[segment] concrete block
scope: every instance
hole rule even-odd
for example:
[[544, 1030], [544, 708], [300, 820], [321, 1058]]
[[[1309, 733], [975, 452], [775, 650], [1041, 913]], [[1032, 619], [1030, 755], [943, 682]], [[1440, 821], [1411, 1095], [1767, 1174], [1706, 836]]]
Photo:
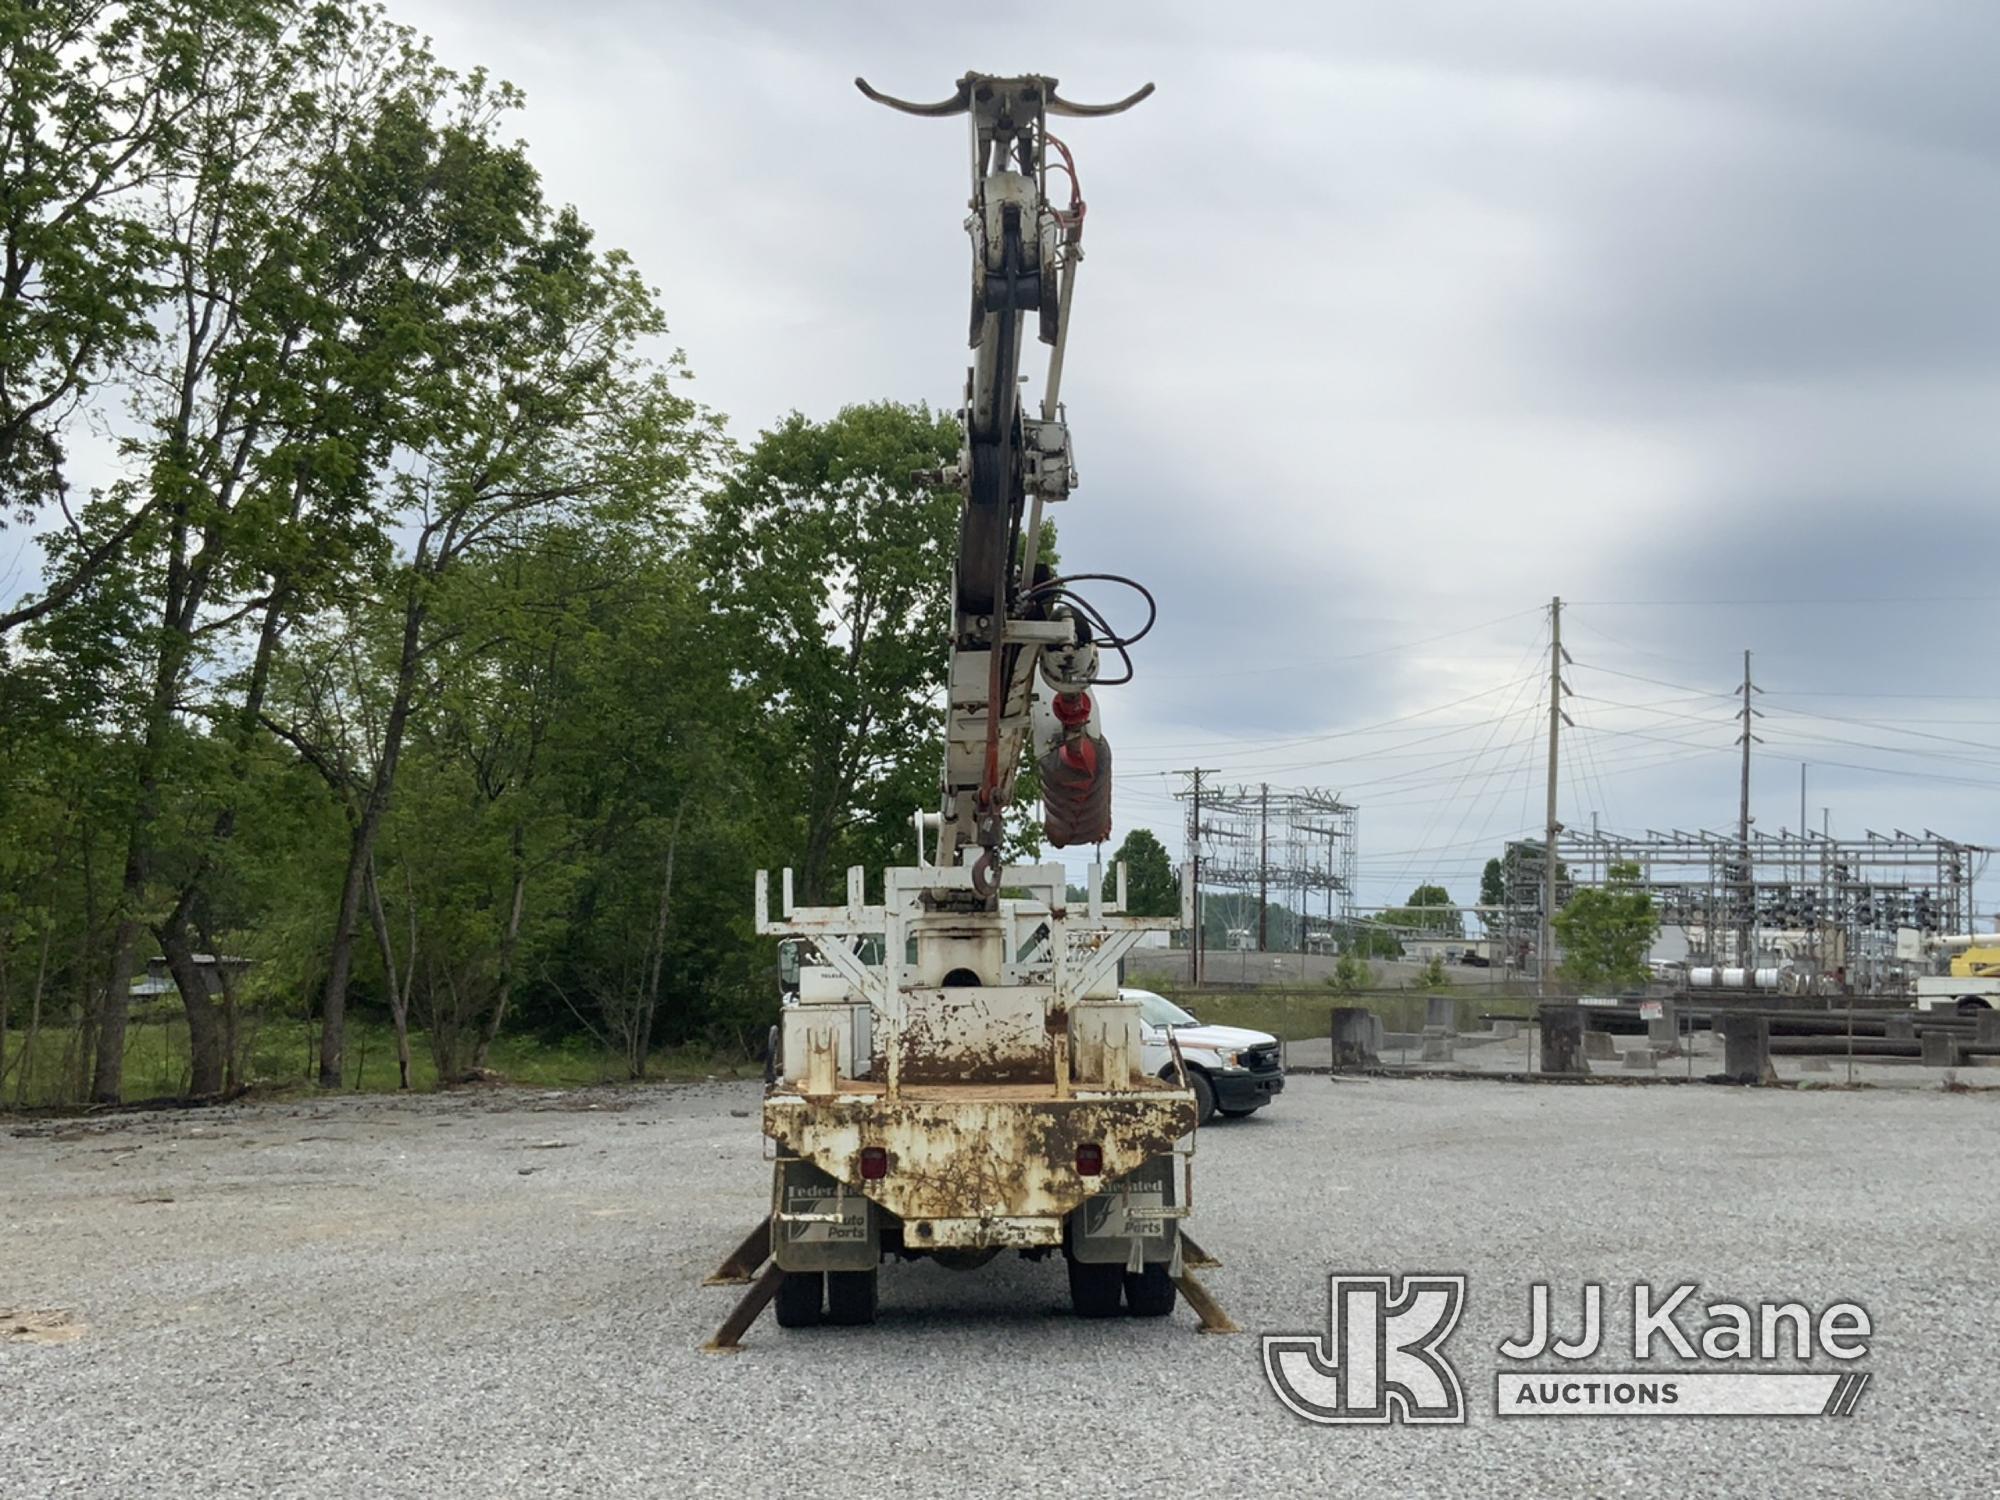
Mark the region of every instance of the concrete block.
[[1808, 1073], [1830, 1073], [1832, 1069], [1831, 1061], [1827, 1057], [1819, 1055], [1806, 1055], [1799, 1058], [1800, 1071]]
[[1983, 1009], [1975, 1012], [1975, 1025], [1974, 1040], [1979, 1046], [2000, 1046], [2000, 1011], [1989, 1009]]
[[1885, 1022], [1885, 1036], [1891, 1039], [1912, 1040], [1916, 1038], [1915, 1015], [1905, 1014], [1889, 1016]]
[[1661, 1001], [1662, 1016], [1647, 1020], [1647, 1033], [1649, 1042], [1660, 1045], [1675, 1045], [1678, 1040], [1678, 1018], [1675, 1003], [1671, 1000]]
[[1609, 1061], [1617, 1057], [1618, 1049], [1611, 1033], [1587, 1028], [1583, 1034], [1584, 1054], [1587, 1059]]
[[1456, 1008], [1454, 1000], [1448, 996], [1431, 995], [1426, 998], [1426, 1012], [1425, 1029], [1427, 1033], [1449, 1035], [1455, 1032], [1455, 1016]]
[[1451, 1062], [1454, 1057], [1454, 1040], [1449, 1036], [1426, 1034], [1422, 1041], [1421, 1060], [1425, 1062]]
[[1587, 1075], [1589, 1070], [1584, 1055], [1585, 1013], [1581, 1006], [1543, 1005], [1538, 1012], [1541, 1046], [1540, 1071], [1545, 1074], [1567, 1076]]
[[1939, 1030], [1929, 1030], [1921, 1033], [1921, 1058], [1923, 1066], [1951, 1068], [1958, 1064], [1958, 1044], [1950, 1033]]
[[1334, 1068], [1380, 1066], [1380, 1055], [1384, 1048], [1384, 1031], [1380, 1018], [1364, 1007], [1335, 1007], [1332, 1012], [1331, 1028], [1332, 1046], [1332, 1064]]
[[1622, 1068], [1626, 1071], [1657, 1071], [1657, 1063], [1653, 1050], [1649, 1047], [1628, 1049], [1622, 1053]]
[[1519, 1034], [1519, 1024], [1512, 1020], [1498, 1020], [1492, 1023], [1493, 1032], [1496, 1039], [1502, 1041], [1509, 1041], [1517, 1038]]
[[1775, 1080], [1769, 1047], [1769, 1021], [1762, 1017], [1724, 1013], [1715, 1020], [1722, 1037], [1724, 1057], [1723, 1074], [1739, 1081], [1761, 1084]]

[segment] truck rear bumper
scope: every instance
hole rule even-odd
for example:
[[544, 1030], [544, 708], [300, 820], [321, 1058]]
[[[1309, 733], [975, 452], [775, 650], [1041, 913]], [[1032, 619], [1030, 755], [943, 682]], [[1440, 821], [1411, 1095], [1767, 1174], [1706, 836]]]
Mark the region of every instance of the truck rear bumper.
[[[764, 1130], [787, 1153], [808, 1159], [835, 1179], [862, 1193], [901, 1220], [909, 1248], [1030, 1248], [1060, 1244], [1065, 1216], [1086, 1198], [1166, 1153], [1195, 1126], [1193, 1095], [1150, 1081], [1148, 1086], [1120, 1092], [1080, 1090], [1061, 1100], [1040, 1086], [930, 1086], [906, 1089], [893, 1101], [878, 1087], [863, 1091], [851, 1082], [833, 1095], [813, 1096], [782, 1089], [766, 1095]], [[1079, 1146], [1095, 1146], [1099, 1172], [1079, 1172]], [[881, 1175], [864, 1175], [863, 1150], [870, 1151]]]

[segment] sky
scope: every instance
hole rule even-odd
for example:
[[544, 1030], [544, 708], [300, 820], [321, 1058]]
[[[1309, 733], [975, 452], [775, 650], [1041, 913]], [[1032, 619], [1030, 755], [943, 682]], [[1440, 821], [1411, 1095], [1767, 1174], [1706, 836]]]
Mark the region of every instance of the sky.
[[1090, 208], [1064, 385], [1082, 485], [1056, 515], [1066, 565], [1143, 579], [1163, 611], [1131, 686], [1103, 692], [1121, 830], [1144, 824], [1181, 850], [1177, 768], [1343, 793], [1359, 807], [1360, 902], [1395, 902], [1429, 879], [1471, 901], [1484, 859], [1544, 818], [1549, 600], [1562, 595], [1570, 717], [1558, 780], [1562, 821], [1617, 829], [1733, 827], [1737, 810], [1734, 698], [1748, 647], [1759, 687], [1752, 806], [1760, 828], [1798, 827], [1802, 762], [1809, 822], [1843, 835], [1902, 827], [2000, 845], [2000, 681], [1989, 644], [2000, 606], [1991, 529], [2000, 460], [2000, 92], [2000, 6], [1881, 0], [1554, 4], [1007, 5], [987, 23], [962, 6], [391, 0], [454, 67], [484, 66], [527, 92], [519, 127], [548, 183], [655, 282], [701, 398], [745, 441], [786, 415], [886, 397], [954, 407], [965, 372], [965, 123], [912, 119], [864, 102], [853, 76], [905, 97], [944, 98], [962, 71], [1051, 73], [1080, 100], [1158, 89], [1127, 116], [1065, 122]]

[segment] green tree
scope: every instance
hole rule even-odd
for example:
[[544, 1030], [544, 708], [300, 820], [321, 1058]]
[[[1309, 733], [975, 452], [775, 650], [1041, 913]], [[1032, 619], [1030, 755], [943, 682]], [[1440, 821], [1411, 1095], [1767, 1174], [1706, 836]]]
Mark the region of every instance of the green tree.
[[1643, 983], [1647, 976], [1646, 954], [1660, 926], [1652, 895], [1638, 886], [1641, 871], [1635, 863], [1618, 862], [1609, 866], [1606, 885], [1576, 891], [1552, 922], [1563, 956], [1560, 970], [1565, 979], [1584, 985], [1629, 985]]
[[69, 600], [110, 562], [146, 521], [156, 496], [143, 496], [108, 527], [87, 539], [69, 502], [63, 429], [87, 407], [99, 382], [124, 376], [127, 362], [157, 341], [156, 321], [176, 288], [162, 273], [172, 245], [158, 217], [162, 187], [191, 179], [188, 137], [205, 95], [244, 55], [272, 58], [270, 39], [289, 7], [278, 0], [161, 0], [141, 7], [114, 0], [0, 4], [0, 417], [0, 520], [31, 521], [48, 502], [63, 501], [71, 546], [40, 594], [0, 614], [0, 632], [46, 615]]
[[157, 941], [182, 994], [189, 1029], [193, 1092], [212, 1093], [225, 1083], [223, 1034], [192, 952], [214, 916], [206, 904], [210, 878], [227, 857], [277, 640], [299, 597], [350, 583], [356, 558], [381, 538], [383, 518], [368, 506], [368, 475], [416, 435], [402, 416], [423, 376], [422, 341], [456, 325], [437, 301], [409, 291], [456, 287], [438, 254], [468, 196], [448, 160], [486, 149], [493, 113], [480, 80], [458, 85], [409, 34], [369, 10], [282, 9], [273, 25], [253, 19], [217, 40], [175, 134], [176, 154], [147, 213], [174, 293], [154, 316], [157, 337], [123, 368], [140, 430], [123, 445], [127, 472], [51, 553], [59, 569], [88, 562], [140, 512], [145, 520], [100, 584], [144, 602], [127, 647], [146, 669], [137, 704], [129, 832], [92, 1089], [99, 1100], [120, 1097], [127, 996], [142, 937]]
[[1364, 957], [1391, 959], [1401, 958], [1404, 950], [1402, 942], [1395, 933], [1369, 922], [1357, 922], [1347, 928], [1341, 938], [1341, 951]]
[[1124, 862], [1127, 875], [1127, 911], [1132, 915], [1162, 917], [1177, 915], [1180, 908], [1179, 882], [1167, 851], [1150, 829], [1138, 828], [1127, 835], [1114, 856], [1114, 862]]
[[1447, 890], [1440, 885], [1422, 884], [1413, 890], [1403, 907], [1386, 910], [1380, 918], [1383, 925], [1460, 938], [1464, 933], [1462, 915], [1456, 908]]
[[733, 666], [764, 710], [759, 737], [769, 806], [782, 821], [775, 842], [797, 849], [800, 901], [823, 900], [830, 871], [845, 863], [880, 863], [908, 847], [911, 812], [935, 804], [951, 606], [950, 585], [961, 501], [955, 491], [925, 488], [913, 475], [949, 462], [959, 449], [959, 424], [924, 407], [880, 402], [846, 408], [823, 424], [795, 414], [760, 438], [710, 498], [701, 547], [716, 606], [729, 624]]
[[1507, 902], [1506, 878], [1502, 860], [1497, 856], [1486, 861], [1481, 877], [1479, 901], [1482, 906], [1503, 907]]

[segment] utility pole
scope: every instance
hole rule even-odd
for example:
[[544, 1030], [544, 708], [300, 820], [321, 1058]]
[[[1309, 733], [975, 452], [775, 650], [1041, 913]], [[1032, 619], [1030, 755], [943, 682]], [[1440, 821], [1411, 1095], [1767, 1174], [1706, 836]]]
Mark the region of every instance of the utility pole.
[[1567, 720], [1560, 703], [1565, 690], [1561, 675], [1562, 664], [1568, 659], [1561, 645], [1561, 601], [1558, 595], [1551, 600], [1550, 703], [1542, 907], [1538, 934], [1537, 993], [1546, 996], [1554, 952], [1552, 923], [1556, 904], [1558, 862], [1556, 841], [1561, 830], [1557, 806], [1560, 727]]
[[1197, 989], [1205, 978], [1200, 846], [1203, 776], [1217, 773], [1215, 768], [1195, 767], [1176, 773], [1189, 777], [1191, 782], [1191, 814], [1188, 825], [1187, 848], [1192, 887], [1192, 927], [1188, 938], [1190, 984]]
[[1269, 951], [1268, 934], [1268, 827], [1269, 793], [1268, 783], [1260, 783], [1259, 862], [1258, 883], [1259, 887], [1258, 948], [1260, 953]]
[[1738, 743], [1742, 746], [1738, 832], [1739, 860], [1736, 934], [1738, 963], [1747, 968], [1754, 967], [1755, 958], [1751, 948], [1755, 914], [1750, 833], [1752, 819], [1750, 811], [1750, 769], [1752, 744], [1762, 742], [1753, 733], [1753, 719], [1762, 715], [1752, 706], [1751, 697], [1756, 690], [1751, 677], [1751, 650], [1744, 650], [1744, 674], [1741, 686], [1742, 708], [1737, 712], [1743, 726]]
[[1800, 815], [1799, 834], [1801, 842], [1800, 855], [1800, 875], [1801, 885], [1806, 881], [1807, 850], [1806, 843], [1809, 836], [1807, 828], [1807, 763], [1802, 762], [1800, 768]]

